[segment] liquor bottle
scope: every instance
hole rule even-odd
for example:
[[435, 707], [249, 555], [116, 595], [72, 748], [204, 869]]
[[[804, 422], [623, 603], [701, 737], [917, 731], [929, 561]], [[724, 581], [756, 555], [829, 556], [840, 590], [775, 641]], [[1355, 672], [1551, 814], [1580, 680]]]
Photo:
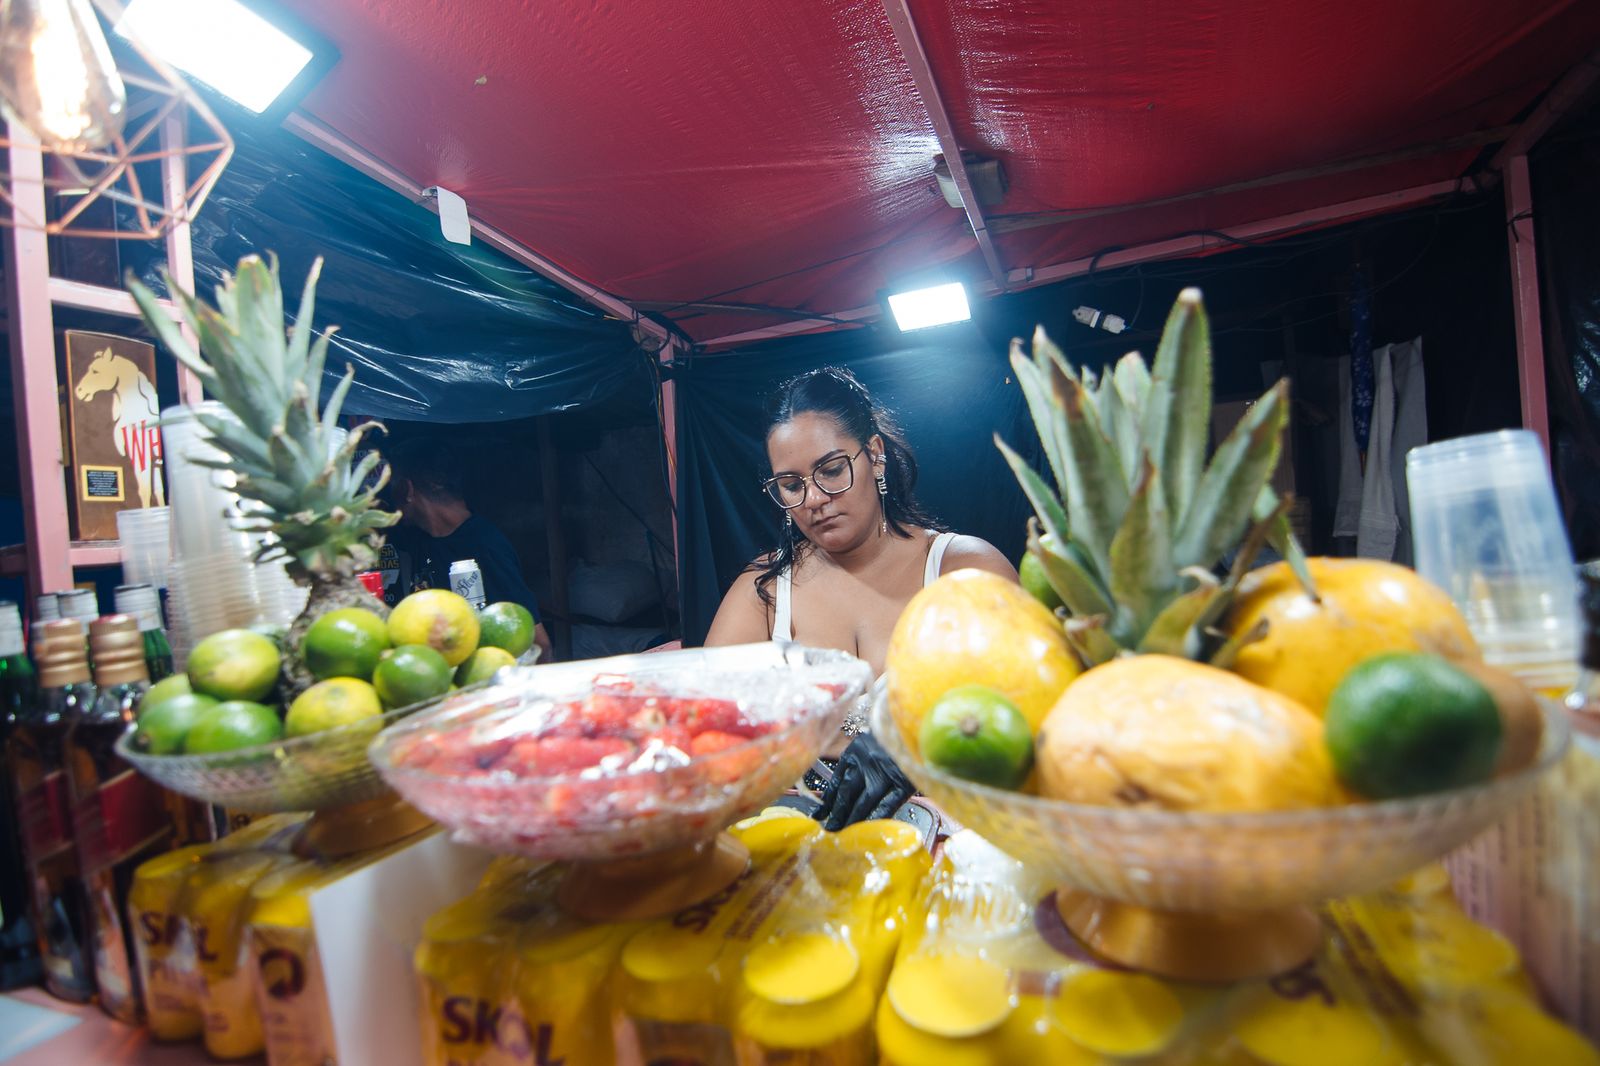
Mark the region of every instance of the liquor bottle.
[[59, 605], [56, 593], [47, 593], [36, 597], [34, 619], [36, 623], [58, 620], [60, 616]]
[[133, 615], [138, 621], [142, 636], [149, 681], [155, 683], [169, 676], [174, 672], [173, 652], [162, 622], [159, 594], [154, 586], [145, 583], [118, 586], [114, 593], [115, 613]]
[[55, 594], [60, 618], [78, 620], [86, 630], [88, 626], [99, 614], [97, 597], [94, 589], [74, 588]]
[[[9, 773], [0, 782], [0, 991], [36, 984], [43, 974], [30, 913], [30, 897], [16, 815], [16, 800]], [[20, 711], [32, 706], [37, 694], [36, 674], [24, 651], [20, 613], [15, 603], [0, 601], [0, 751], [9, 743], [11, 727]]]
[[66, 763], [70, 787], [73, 831], [88, 909], [95, 977], [102, 1009], [114, 1018], [135, 1025], [141, 1013], [130, 929], [122, 916], [136, 867], [171, 847], [174, 831], [161, 788], [128, 765], [115, 751], [115, 743], [133, 721], [149, 685], [144, 642], [138, 621], [132, 615], [114, 614], [96, 620], [89, 629], [97, 695], [91, 706], [79, 712], [68, 735]]
[[7, 756], [18, 808], [24, 858], [32, 894], [32, 915], [44, 967], [46, 988], [59, 998], [85, 1003], [94, 995], [92, 960], [88, 950], [79, 866], [70, 831], [70, 809], [64, 762], [68, 729], [77, 716], [93, 704], [95, 692], [90, 676], [83, 625], [75, 619], [63, 619], [34, 626], [34, 656], [38, 673], [38, 697], [19, 713], [10, 731]]

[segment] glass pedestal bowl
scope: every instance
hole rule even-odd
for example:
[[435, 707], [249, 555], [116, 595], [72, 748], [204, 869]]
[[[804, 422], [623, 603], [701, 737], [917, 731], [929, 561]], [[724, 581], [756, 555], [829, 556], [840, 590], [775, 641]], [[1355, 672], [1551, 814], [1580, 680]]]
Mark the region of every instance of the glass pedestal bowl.
[[1564, 714], [1546, 704], [1542, 749], [1533, 765], [1484, 785], [1425, 796], [1320, 809], [1253, 813], [1191, 813], [1081, 805], [983, 786], [945, 773], [912, 755], [880, 694], [871, 711], [874, 734], [915, 784], [957, 821], [1058, 883], [1056, 903], [1068, 928], [1086, 945], [1111, 962], [1180, 980], [1231, 981], [1280, 973], [1310, 958], [1322, 933], [1311, 903], [1384, 887], [1460, 846], [1507, 814], [1562, 757], [1570, 735]]
[[[846, 713], [871, 683], [871, 668], [847, 654], [772, 643], [726, 648], [689, 650], [508, 670], [470, 700], [458, 699], [388, 729], [371, 745], [372, 760], [392, 786], [413, 805], [454, 831], [456, 838], [494, 851], [572, 863], [556, 898], [568, 911], [585, 918], [622, 920], [664, 916], [716, 893], [743, 874], [749, 855], [724, 829], [791, 787], [837, 732]], [[664, 728], [691, 720], [697, 701], [725, 714], [733, 707], [753, 736], [718, 735], [727, 746], [686, 751], [687, 733], [676, 744], [663, 743]], [[618, 742], [619, 753], [578, 769], [553, 769], [550, 744]], [[627, 709], [625, 722], [649, 721], [650, 726], [602, 727], [601, 717], [619, 704]]]
[[232, 811], [253, 814], [307, 811], [317, 812], [301, 838], [300, 849], [326, 858], [377, 847], [426, 828], [430, 821], [396, 797], [370, 761], [366, 750], [379, 729], [436, 706], [460, 693], [388, 711], [378, 719], [345, 725], [301, 737], [214, 754], [153, 755], [133, 749], [131, 728], [118, 739], [114, 750], [134, 768], [170, 791]]

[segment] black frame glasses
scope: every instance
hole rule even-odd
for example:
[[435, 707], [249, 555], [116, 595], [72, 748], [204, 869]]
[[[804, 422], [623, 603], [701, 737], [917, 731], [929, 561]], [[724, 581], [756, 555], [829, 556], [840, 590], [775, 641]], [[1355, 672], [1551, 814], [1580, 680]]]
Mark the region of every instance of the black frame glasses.
[[[849, 491], [854, 486], [854, 460], [859, 457], [868, 449], [864, 444], [856, 453], [845, 458], [845, 483], [842, 488], [827, 488], [818, 479], [818, 474], [823, 468], [839, 461], [838, 457], [823, 460], [814, 466], [810, 475], [778, 474], [762, 482], [762, 488], [773, 502], [786, 512], [804, 505], [808, 493], [807, 484], [815, 486], [819, 491], [830, 497], [837, 496]], [[792, 503], [784, 503], [779, 482], [797, 478], [801, 484], [799, 499]]]

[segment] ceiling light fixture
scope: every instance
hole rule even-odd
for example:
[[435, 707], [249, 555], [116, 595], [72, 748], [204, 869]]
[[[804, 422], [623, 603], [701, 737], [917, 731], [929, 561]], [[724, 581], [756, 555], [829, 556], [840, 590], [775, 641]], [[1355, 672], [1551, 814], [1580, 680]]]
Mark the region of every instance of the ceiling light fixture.
[[256, 114], [285, 112], [338, 57], [329, 46], [302, 28], [284, 29], [280, 15], [269, 18], [241, 0], [131, 0], [114, 28], [118, 35], [137, 38], [160, 58]]
[[904, 332], [969, 320], [972, 316], [965, 286], [957, 281], [888, 295], [888, 304], [899, 329]]

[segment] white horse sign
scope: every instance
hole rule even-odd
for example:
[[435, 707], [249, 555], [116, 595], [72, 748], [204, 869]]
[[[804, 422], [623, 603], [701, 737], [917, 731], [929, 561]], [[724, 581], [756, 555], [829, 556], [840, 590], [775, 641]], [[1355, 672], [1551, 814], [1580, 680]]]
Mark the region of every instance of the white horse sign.
[[158, 421], [160, 408], [155, 385], [155, 350], [150, 344], [122, 337], [79, 331], [66, 331], [74, 511], [77, 538], [89, 540], [116, 539], [116, 513], [124, 508], [159, 506], [166, 504]]

